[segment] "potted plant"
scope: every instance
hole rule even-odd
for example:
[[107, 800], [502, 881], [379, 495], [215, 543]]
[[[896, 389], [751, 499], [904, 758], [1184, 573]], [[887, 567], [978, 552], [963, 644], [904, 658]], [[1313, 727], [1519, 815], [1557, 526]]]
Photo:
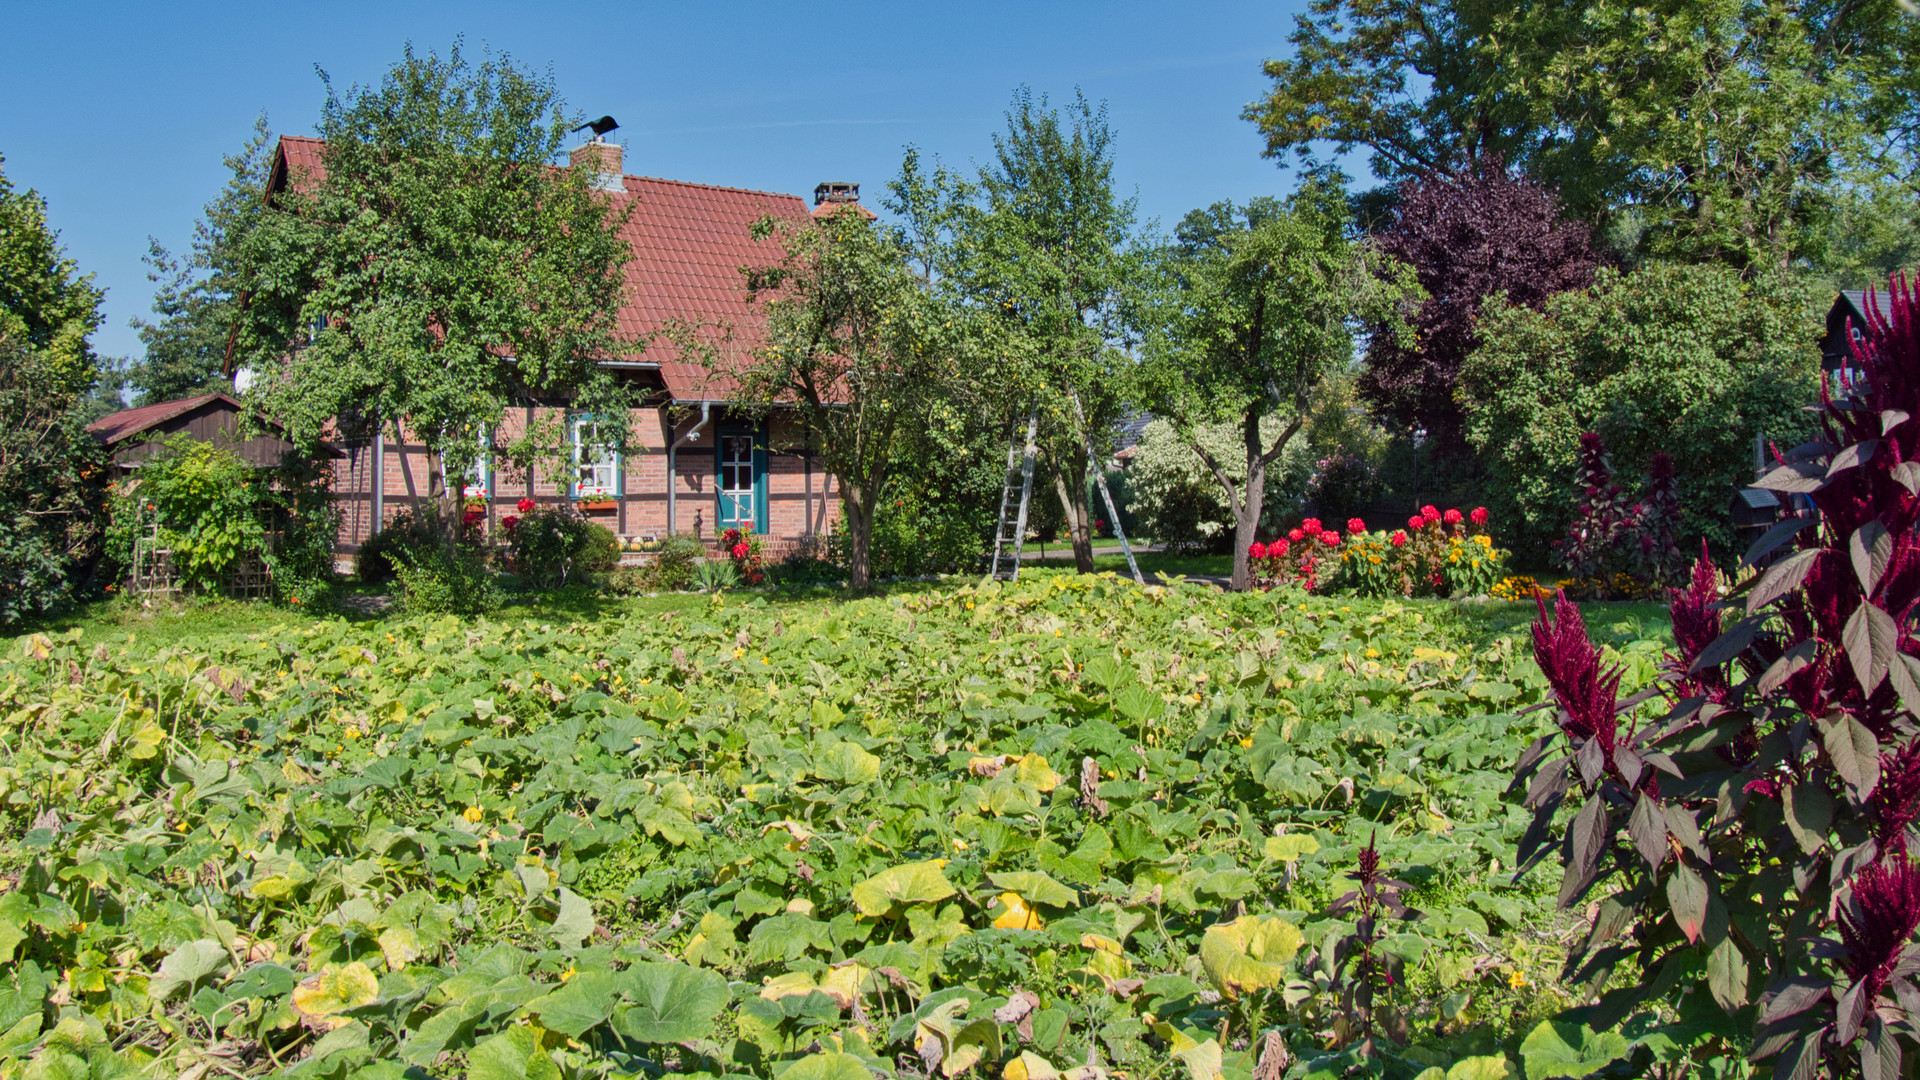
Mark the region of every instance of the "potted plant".
[[593, 485], [581, 485], [576, 492], [576, 497], [582, 510], [613, 510], [616, 504], [613, 493], [603, 486]]

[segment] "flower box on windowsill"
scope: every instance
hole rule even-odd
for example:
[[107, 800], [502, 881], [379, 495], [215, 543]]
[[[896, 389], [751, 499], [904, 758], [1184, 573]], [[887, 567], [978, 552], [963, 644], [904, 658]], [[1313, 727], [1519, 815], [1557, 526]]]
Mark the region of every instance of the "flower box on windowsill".
[[579, 499], [578, 508], [584, 511], [603, 511], [616, 509], [617, 503], [613, 498], [596, 498]]

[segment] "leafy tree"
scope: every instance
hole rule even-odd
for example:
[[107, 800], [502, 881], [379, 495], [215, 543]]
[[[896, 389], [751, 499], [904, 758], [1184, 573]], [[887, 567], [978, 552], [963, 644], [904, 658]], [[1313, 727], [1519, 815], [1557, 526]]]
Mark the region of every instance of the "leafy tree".
[[99, 308], [105, 294], [93, 284], [93, 274], [82, 274], [60, 246], [57, 232], [47, 225], [45, 201], [34, 191], [16, 192], [4, 173], [4, 158], [0, 158], [0, 333], [17, 348], [39, 353], [46, 376], [53, 380], [46, 388], [53, 397], [85, 395], [99, 379], [100, 364], [87, 338], [101, 323]]
[[[252, 293], [238, 335], [237, 354], [263, 373], [249, 398], [298, 440], [312, 441], [331, 429], [351, 439], [402, 423], [427, 445], [442, 516], [453, 519], [460, 486], [446, 481], [472, 468], [485, 434], [495, 431], [512, 403], [565, 401], [572, 409], [625, 419], [630, 395], [599, 362], [624, 352], [614, 327], [628, 247], [617, 234], [624, 212], [588, 170], [550, 167], [572, 125], [555, 87], [503, 56], [472, 65], [455, 45], [446, 59], [407, 52], [377, 85], [336, 92], [330, 81], [321, 123], [324, 176], [295, 178], [241, 245]], [[632, 438], [624, 421], [600, 424], [597, 438], [624, 451]], [[522, 459], [553, 450], [522, 441], [511, 452]]]
[[1062, 110], [1023, 87], [1016, 91], [1006, 117], [1008, 130], [994, 137], [995, 155], [980, 171], [977, 185], [953, 189], [959, 206], [945, 270], [976, 305], [998, 313], [1015, 342], [996, 375], [1009, 411], [1022, 415], [1035, 404], [1041, 409], [1043, 451], [1054, 466], [1047, 470], [1064, 515], [1079, 570], [1093, 571], [1091, 520], [1086, 483], [1089, 443], [1104, 457], [1110, 433], [1129, 409], [1129, 361], [1119, 347], [1124, 329], [1118, 314], [1143, 265], [1130, 245], [1136, 204], [1117, 197], [1112, 178], [1114, 136], [1104, 106], [1096, 108], [1079, 94]]
[[[1192, 448], [1195, 441], [1206, 447], [1211, 458], [1222, 465], [1233, 482], [1245, 484], [1245, 465], [1239, 451], [1244, 435], [1234, 423], [1203, 424], [1186, 433], [1164, 420], [1154, 420], [1146, 425], [1128, 463], [1126, 475], [1132, 516], [1144, 535], [1174, 547], [1220, 547], [1234, 532], [1234, 517], [1223, 488], [1207, 464]], [[1291, 509], [1288, 498], [1304, 486], [1308, 452], [1304, 438], [1289, 443], [1288, 451], [1268, 469], [1264, 499], [1265, 529], [1273, 531], [1275, 512]], [[1262, 420], [1262, 439], [1271, 442], [1285, 425], [1276, 415]]]
[[242, 256], [247, 238], [268, 210], [265, 196], [274, 159], [271, 133], [264, 113], [256, 119], [251, 136], [238, 152], [223, 158], [231, 177], [219, 195], [207, 204], [195, 226], [189, 254], [176, 255], [151, 237], [145, 260], [156, 289], [152, 307], [156, 320], [133, 320], [145, 348], [145, 356], [129, 368], [128, 381], [140, 404], [179, 399], [214, 390], [231, 390], [229, 353], [248, 288]]
[[761, 221], [755, 228], [756, 237], [778, 236], [784, 252], [779, 263], [750, 270], [747, 284], [767, 311], [767, 342], [746, 365], [730, 372], [744, 401], [791, 403], [804, 421], [811, 449], [839, 484], [843, 512], [849, 586], [859, 591], [871, 585], [875, 517], [892, 490], [897, 464], [959, 416], [953, 398], [964, 393], [977, 320], [958, 308], [944, 287], [932, 286], [910, 266], [908, 238], [848, 209], [799, 225]]
[[[1243, 590], [1253, 582], [1247, 558], [1263, 514], [1267, 472], [1310, 418], [1315, 396], [1329, 375], [1350, 365], [1356, 334], [1364, 322], [1380, 333], [1406, 333], [1405, 312], [1421, 293], [1410, 271], [1353, 234], [1351, 207], [1338, 177], [1314, 173], [1288, 200], [1256, 199], [1244, 207], [1225, 202], [1187, 214], [1164, 261], [1168, 284], [1155, 304], [1141, 308], [1147, 332], [1151, 407], [1181, 431], [1227, 495], [1235, 527], [1233, 586]], [[1224, 422], [1237, 426], [1244, 471], [1233, 470], [1198, 437], [1202, 425]], [[1263, 422], [1276, 416], [1285, 420], [1277, 435], [1263, 435]]]
[[100, 322], [101, 292], [61, 249], [56, 232], [47, 225], [45, 202], [33, 191], [17, 192], [0, 170], [0, 625], [52, 607], [69, 593], [71, 576], [96, 546], [104, 474], [97, 445], [83, 428], [92, 413], [89, 396], [99, 383], [99, 363], [87, 339]]
[[1395, 207], [1375, 235], [1380, 250], [1412, 267], [1428, 297], [1411, 320], [1415, 332], [1410, 341], [1394, 334], [1374, 334], [1370, 340], [1359, 389], [1376, 413], [1404, 430], [1422, 430], [1445, 453], [1464, 450], [1460, 428], [1462, 416], [1454, 394], [1461, 364], [1478, 343], [1477, 324], [1484, 299], [1501, 293], [1509, 304], [1535, 308], [1557, 292], [1588, 285], [1600, 260], [1593, 247], [1590, 227], [1563, 219], [1552, 191], [1501, 166], [1497, 158], [1488, 158], [1474, 170], [1458, 173], [1433, 172], [1401, 183]]
[[1296, 55], [1267, 65], [1274, 89], [1245, 112], [1267, 135], [1269, 155], [1310, 154], [1315, 145], [1371, 149], [1374, 172], [1393, 181], [1498, 155], [1560, 191], [1575, 215], [1593, 221], [1630, 212], [1643, 220], [1651, 253], [1697, 260], [1723, 259], [1749, 270], [1784, 267], [1794, 257], [1819, 258], [1831, 202], [1846, 191], [1894, 177], [1910, 183], [1916, 162], [1915, 72], [1905, 59], [1920, 36], [1920, 21], [1905, 19], [1892, 0], [1861, 3], [1797, 0], [1757, 4], [1734, 0], [1604, 0], [1600, 3], [1511, 5], [1474, 0], [1314, 0], [1289, 37]]
[[1487, 505], [1515, 531], [1506, 538], [1528, 559], [1546, 561], [1551, 541], [1565, 535], [1574, 518], [1580, 436], [1592, 430], [1604, 439], [1620, 475], [1644, 476], [1659, 451], [1674, 455], [1683, 550], [1693, 550], [1703, 535], [1722, 548], [1733, 541], [1725, 507], [1737, 486], [1751, 480], [1753, 438], [1759, 433], [1784, 449], [1800, 443], [1809, 429], [1802, 406], [1817, 395], [1819, 304], [1810, 286], [1771, 274], [1747, 283], [1730, 267], [1657, 264], [1629, 273], [1602, 268], [1591, 288], [1560, 293], [1538, 310], [1495, 302], [1482, 314], [1481, 345], [1464, 364], [1459, 382], [1468, 438], [1488, 469]]

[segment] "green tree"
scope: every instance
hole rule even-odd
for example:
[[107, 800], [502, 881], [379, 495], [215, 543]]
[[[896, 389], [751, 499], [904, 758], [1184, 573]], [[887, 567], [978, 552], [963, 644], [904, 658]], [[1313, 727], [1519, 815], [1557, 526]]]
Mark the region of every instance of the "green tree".
[[808, 223], [758, 222], [755, 237], [777, 236], [784, 252], [779, 263], [750, 270], [747, 283], [767, 312], [767, 341], [746, 365], [726, 374], [737, 382], [739, 400], [795, 409], [804, 424], [810, 449], [839, 484], [846, 540], [849, 587], [861, 591], [871, 584], [873, 534], [879, 506], [888, 498], [898, 462], [935, 443], [934, 435], [959, 414], [955, 400], [965, 398], [969, 360], [977, 350], [978, 320], [953, 302], [946, 289], [915, 272], [906, 233], [884, 228], [861, 212], [847, 209]]
[[[1311, 417], [1316, 397], [1329, 375], [1353, 367], [1356, 335], [1363, 324], [1379, 333], [1407, 333], [1406, 316], [1424, 295], [1410, 269], [1387, 258], [1353, 233], [1351, 207], [1338, 177], [1316, 172], [1287, 200], [1257, 199], [1244, 206], [1222, 203], [1186, 215], [1164, 260], [1165, 286], [1153, 305], [1143, 308], [1151, 408], [1178, 429], [1225, 493], [1234, 525], [1233, 587], [1244, 590], [1252, 584], [1247, 551], [1256, 538], [1264, 507], [1268, 471]], [[1238, 458], [1231, 468], [1200, 435], [1207, 424], [1231, 423], [1238, 429]], [[1284, 421], [1275, 434], [1270, 420]]]
[[[259, 411], [281, 421], [292, 438], [312, 442], [331, 429], [350, 439], [402, 424], [426, 444], [432, 461], [431, 491], [451, 520], [460, 488], [446, 478], [466, 474], [512, 404], [564, 403], [573, 409], [623, 420], [599, 424], [597, 437], [618, 451], [629, 449], [628, 392], [600, 363], [628, 351], [615, 326], [628, 247], [617, 234], [626, 211], [589, 170], [551, 167], [572, 124], [553, 85], [499, 55], [473, 65], [455, 44], [446, 59], [407, 52], [377, 85], [337, 92], [330, 81], [321, 123], [323, 176], [297, 177], [241, 244], [247, 279], [254, 288], [237, 336], [237, 353], [262, 374], [248, 396]], [[555, 451], [523, 441], [511, 449], [520, 459]]]
[[1096, 108], [1079, 94], [1062, 110], [1023, 87], [1015, 92], [1004, 132], [994, 136], [995, 155], [981, 170], [976, 184], [952, 189], [957, 210], [945, 271], [975, 306], [998, 314], [1013, 342], [994, 372], [1005, 410], [1021, 415], [1034, 406], [1042, 412], [1040, 438], [1080, 571], [1093, 571], [1091, 520], [1086, 483], [1089, 444], [1098, 458], [1106, 457], [1111, 431], [1131, 408], [1131, 361], [1122, 349], [1124, 326], [1119, 316], [1125, 300], [1137, 286], [1142, 262], [1133, 245], [1134, 201], [1117, 196], [1112, 179], [1114, 137], [1104, 106]]
[[1603, 269], [1589, 289], [1561, 293], [1538, 311], [1499, 302], [1482, 312], [1481, 344], [1463, 365], [1459, 382], [1468, 438], [1488, 470], [1487, 502], [1503, 526], [1502, 538], [1530, 560], [1545, 561], [1552, 541], [1564, 536], [1575, 512], [1579, 436], [1590, 429], [1601, 434], [1625, 487], [1636, 487], [1656, 452], [1674, 457], [1682, 514], [1682, 550], [1692, 550], [1703, 535], [1724, 552], [1734, 540], [1725, 510], [1737, 487], [1753, 479], [1752, 442], [1758, 434], [1785, 450], [1811, 433], [1803, 406], [1816, 399], [1821, 311], [1812, 288], [1784, 275], [1766, 275], [1747, 283], [1729, 267], [1657, 264], [1629, 273]]
[[1916, 72], [1906, 58], [1920, 38], [1920, 20], [1906, 19], [1895, 0], [1835, 3], [1830, 0], [1673, 0], [1517, 5], [1477, 0], [1315, 0], [1290, 35], [1294, 57], [1267, 63], [1273, 90], [1245, 111], [1267, 137], [1269, 155], [1311, 154], [1315, 146], [1370, 149], [1375, 172], [1392, 181], [1461, 166], [1494, 153], [1556, 189], [1577, 218], [1638, 221], [1650, 254], [1697, 261], [1724, 260], [1751, 273], [1821, 258], [1834, 202], [1856, 189], [1894, 181], [1911, 186], [1920, 157]]
[[91, 397], [98, 385], [100, 364], [87, 339], [100, 323], [101, 292], [64, 252], [47, 222], [45, 202], [33, 191], [17, 192], [0, 168], [0, 625], [51, 608], [70, 593], [72, 577], [95, 548], [104, 490], [104, 471], [97, 445], [83, 427], [95, 411]]
[[146, 258], [149, 280], [157, 283], [152, 308], [156, 320], [133, 319], [145, 348], [143, 357], [128, 369], [128, 380], [139, 404], [178, 399], [214, 390], [231, 391], [230, 350], [249, 288], [243, 254], [249, 236], [267, 211], [266, 193], [274, 158], [272, 136], [264, 112], [256, 120], [250, 137], [238, 152], [223, 158], [231, 177], [220, 193], [207, 204], [195, 225], [189, 253], [177, 255], [151, 237]]

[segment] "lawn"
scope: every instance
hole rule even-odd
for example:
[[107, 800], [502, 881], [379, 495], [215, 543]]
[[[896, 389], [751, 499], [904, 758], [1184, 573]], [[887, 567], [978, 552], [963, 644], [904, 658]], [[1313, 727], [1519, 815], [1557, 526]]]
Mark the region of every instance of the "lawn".
[[[0, 943], [14, 961], [0, 986], [0, 1075], [17, 1073], [24, 1055], [74, 1074], [231, 1075], [557, 1077], [668, 1071], [810, 1080], [927, 1075], [1045, 1079], [1091, 1065], [1135, 1077], [1249, 1077], [1271, 1029], [1307, 1075], [1335, 1075], [1371, 1026], [1395, 1076], [1541, 1053], [1539, 1021], [1571, 1004], [1555, 980], [1564, 945], [1583, 920], [1554, 910], [1551, 874], [1511, 879], [1524, 813], [1504, 793], [1515, 757], [1550, 720], [1520, 711], [1545, 694], [1525, 641], [1528, 607], [1238, 594], [1029, 569], [1015, 587], [944, 581], [857, 600], [837, 594], [546, 600], [475, 620], [389, 616], [321, 620], [237, 605], [109, 616], [103, 608], [19, 638], [0, 661], [0, 707], [8, 715]], [[1373, 950], [1399, 972], [1369, 1017], [1343, 1003], [1352, 972], [1331, 957], [1356, 923], [1331, 907], [1370, 843], [1422, 917], [1388, 922]], [[1592, 610], [1589, 621], [1638, 687], [1656, 674], [1664, 613], [1644, 605]]]

